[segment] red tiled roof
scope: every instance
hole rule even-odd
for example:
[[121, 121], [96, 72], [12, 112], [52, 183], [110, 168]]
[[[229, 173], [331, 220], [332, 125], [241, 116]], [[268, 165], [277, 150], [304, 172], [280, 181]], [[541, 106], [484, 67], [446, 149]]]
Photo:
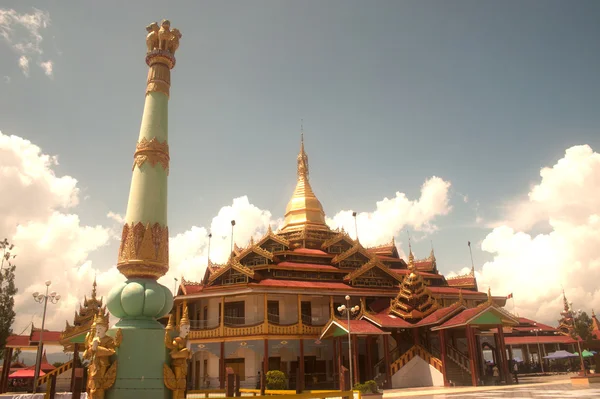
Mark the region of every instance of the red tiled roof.
[[330, 265], [319, 264], [299, 263], [285, 261], [277, 264], [276, 266], [281, 267], [289, 267], [297, 269], [314, 269], [330, 271], [340, 271], [338, 268]]
[[298, 248], [293, 250], [294, 253], [315, 254], [313, 255], [330, 255], [328, 253], [318, 249], [300, 248]]
[[448, 327], [459, 326], [465, 324], [469, 320], [474, 317], [485, 309], [479, 308], [470, 308], [472, 309], [467, 309], [455, 316], [441, 325], [444, 327]]
[[467, 285], [471, 286], [475, 286], [476, 282], [475, 277], [473, 276], [461, 276], [463, 277], [451, 278], [447, 279], [447, 282], [449, 286], [463, 286]]
[[518, 317], [520, 324], [512, 329], [519, 331], [529, 331], [534, 328], [539, 329], [543, 331], [557, 331], [557, 329], [553, 327], [534, 321], [534, 320], [522, 317]]
[[[44, 331], [43, 335], [43, 339], [44, 343], [49, 342], [57, 342], [60, 340], [60, 336], [61, 332], [53, 331]], [[39, 342], [40, 338], [40, 331], [34, 331], [31, 335], [30, 341], [33, 342]]]
[[382, 312], [378, 314], [369, 314], [363, 315], [364, 318], [369, 320], [381, 327], [386, 328], [410, 328], [414, 326], [414, 325], [410, 323], [399, 317]]
[[373, 312], [374, 312], [378, 313], [389, 308], [390, 304], [390, 298], [379, 298], [375, 300], [368, 306]]
[[377, 254], [375, 254], [380, 260], [391, 261], [401, 262], [403, 261], [399, 258], [396, 258], [394, 257]]
[[185, 287], [186, 295], [195, 294], [202, 291], [204, 287], [201, 285], [185, 285]]
[[[369, 322], [364, 320], [350, 320], [350, 335], [359, 334], [384, 334], [384, 332], [376, 326]], [[347, 320], [337, 320], [336, 322], [347, 332], [348, 330], [348, 324]]]
[[338, 289], [351, 290], [353, 288], [343, 283], [333, 282], [309, 281], [286, 280], [264, 279], [257, 283], [251, 283], [247, 285], [252, 286], [266, 286], [270, 287], [293, 288], [303, 288], [326, 289]]
[[6, 346], [16, 348], [21, 347], [25, 347], [30, 346], [29, 341], [29, 336], [27, 335], [11, 335], [7, 338], [6, 342]]
[[435, 311], [426, 317], [419, 321], [416, 325], [421, 326], [436, 324], [446, 319], [457, 312], [462, 308], [464, 308], [458, 301], [450, 306], [439, 309]]
[[[470, 295], [487, 296], [488, 295], [482, 292], [466, 290], [461, 290], [457, 288], [451, 287], [440, 287], [430, 286], [432, 287], [428, 287], [432, 293], [437, 294], [455, 294], [457, 295], [462, 291], [463, 296], [468, 295]], [[425, 273], [421, 273], [422, 275]]]
[[577, 343], [571, 337], [562, 335], [555, 335], [553, 336], [520, 336], [516, 337], [514, 336], [505, 336], [505, 343], [509, 345], [526, 344], [536, 344], [538, 341], [540, 344], [553, 343], [561, 343], [566, 344]]

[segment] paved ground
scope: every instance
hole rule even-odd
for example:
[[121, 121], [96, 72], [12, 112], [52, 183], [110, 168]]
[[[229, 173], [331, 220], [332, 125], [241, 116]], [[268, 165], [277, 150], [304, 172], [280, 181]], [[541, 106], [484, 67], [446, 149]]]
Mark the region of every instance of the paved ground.
[[415, 397], [419, 399], [497, 399], [507, 398], [518, 399], [551, 399], [574, 398], [600, 398], [600, 387], [588, 388], [573, 388], [569, 380], [559, 380], [550, 382], [533, 384], [526, 384], [498, 387], [473, 387], [451, 388], [435, 388], [407, 390], [389, 390], [385, 392], [384, 397], [386, 399], [409, 397]]

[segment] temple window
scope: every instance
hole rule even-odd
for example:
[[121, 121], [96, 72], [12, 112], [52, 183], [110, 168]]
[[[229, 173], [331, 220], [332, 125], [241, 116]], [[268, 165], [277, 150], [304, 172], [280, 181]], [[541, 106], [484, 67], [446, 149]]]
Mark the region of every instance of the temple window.
[[224, 314], [225, 312], [225, 317], [224, 322], [228, 325], [245, 325], [245, 301], [237, 301], [235, 302], [229, 302], [225, 303]]
[[307, 325], [311, 325], [312, 323], [312, 306], [310, 301], [302, 301], [301, 304], [301, 312], [302, 322]]
[[280, 301], [273, 301], [271, 300], [267, 302], [267, 311], [268, 319], [269, 323], [279, 324], [280, 323], [279, 302]]

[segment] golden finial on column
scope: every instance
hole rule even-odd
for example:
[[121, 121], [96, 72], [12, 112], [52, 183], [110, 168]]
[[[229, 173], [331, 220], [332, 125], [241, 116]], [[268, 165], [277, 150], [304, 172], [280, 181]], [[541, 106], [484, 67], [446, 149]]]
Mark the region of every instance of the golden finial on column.
[[176, 61], [174, 55], [179, 46], [182, 35], [178, 29], [171, 29], [170, 25], [170, 21], [165, 19], [161, 22], [160, 26], [155, 21], [146, 27], [148, 33], [146, 40], [147, 47], [146, 62], [150, 68], [148, 76], [148, 80], [146, 94], [153, 92], [161, 92], [169, 96], [170, 86], [170, 71], [175, 65]]
[[491, 287], [488, 287], [488, 296], [487, 301], [488, 305], [492, 305], [493, 303], [493, 299], [491, 293]]

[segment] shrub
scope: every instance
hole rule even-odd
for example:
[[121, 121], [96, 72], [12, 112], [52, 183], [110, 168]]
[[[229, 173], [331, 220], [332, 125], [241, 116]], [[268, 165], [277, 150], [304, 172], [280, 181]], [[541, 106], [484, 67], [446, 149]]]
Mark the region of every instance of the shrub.
[[286, 383], [285, 374], [278, 370], [272, 370], [267, 372], [266, 377], [266, 388], [270, 390], [282, 390], [286, 389]]
[[364, 384], [368, 386], [372, 393], [378, 393], [378, 386], [376, 382], [377, 381], [371, 380], [367, 381]]
[[363, 394], [376, 393], [378, 393], [378, 389], [377, 384], [374, 380], [370, 380], [366, 382], [361, 384], [362, 383], [355, 384], [353, 389], [359, 391]]

